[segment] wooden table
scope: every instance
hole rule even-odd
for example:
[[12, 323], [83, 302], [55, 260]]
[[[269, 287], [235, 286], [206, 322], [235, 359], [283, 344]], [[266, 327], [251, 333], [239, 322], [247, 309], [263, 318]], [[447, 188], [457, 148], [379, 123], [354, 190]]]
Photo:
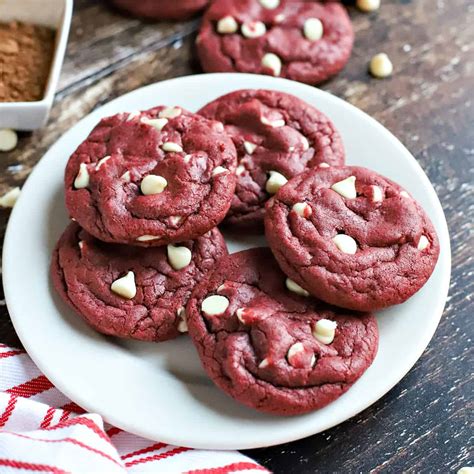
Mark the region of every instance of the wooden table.
[[[375, 15], [364, 15], [351, 8], [356, 32], [356, 43], [350, 63], [339, 76], [321, 87], [360, 107], [381, 122], [404, 142], [421, 164], [436, 188], [448, 220], [452, 239], [453, 269], [451, 289], [443, 319], [429, 347], [410, 373], [383, 399], [353, 419], [333, 429], [298, 442], [247, 453], [269, 468], [280, 473], [331, 472], [449, 472], [473, 462], [469, 441], [472, 403], [471, 384], [473, 319], [473, 242], [474, 202], [473, 198], [474, 138], [474, 0], [382, 0], [382, 9]], [[86, 114], [113, 98], [143, 85], [170, 78], [200, 72], [194, 52], [193, 44], [199, 20], [182, 23], [145, 24], [137, 20], [124, 18], [99, 1], [77, 0], [67, 55], [54, 108], [48, 124], [42, 131], [23, 135], [15, 152], [0, 155], [0, 195], [13, 186], [21, 185], [43, 154], [60, 135]], [[366, 71], [370, 56], [381, 51], [387, 52], [394, 62], [395, 72], [391, 79], [381, 81], [370, 78]], [[11, 325], [3, 297], [0, 291], [0, 340], [14, 346], [21, 345]], [[0, 231], [3, 235], [9, 214], [7, 210], [0, 210]]]

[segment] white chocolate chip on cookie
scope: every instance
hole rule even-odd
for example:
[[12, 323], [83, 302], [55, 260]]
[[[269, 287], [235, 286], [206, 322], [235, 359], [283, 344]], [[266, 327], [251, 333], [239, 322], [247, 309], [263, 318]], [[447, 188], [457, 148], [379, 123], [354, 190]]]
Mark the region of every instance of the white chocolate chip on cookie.
[[304, 347], [302, 343], [300, 342], [296, 342], [298, 343], [295, 343], [291, 346], [290, 347], [287, 353], [287, 359], [290, 364], [290, 365], [294, 365], [296, 361], [295, 360], [300, 353], [304, 352]]
[[186, 308], [182, 307], [178, 309], [177, 314], [177, 315], [180, 319], [177, 328], [180, 333], [184, 333], [188, 332], [188, 327], [186, 317], [185, 309]]
[[310, 148], [310, 145], [308, 140], [305, 136], [301, 136], [301, 141], [303, 146], [303, 150], [306, 151]]
[[268, 53], [263, 56], [261, 63], [264, 68], [267, 68], [271, 70], [273, 75], [276, 76], [280, 76], [282, 67], [282, 62], [280, 58], [275, 54], [271, 53]]
[[0, 207], [7, 208], [13, 208], [15, 204], [21, 193], [21, 191], [19, 187], [15, 187], [6, 193], [1, 197], [0, 198]]
[[259, 363], [258, 368], [263, 369], [269, 366], [270, 364], [270, 360], [267, 358], [265, 358]]
[[168, 118], [161, 118], [151, 119], [146, 117], [142, 117], [144, 118], [141, 118], [141, 122], [154, 128], [159, 131], [160, 131], [165, 127], [168, 122]]
[[344, 234], [338, 234], [333, 238], [333, 242], [334, 242], [338, 249], [344, 253], [354, 255], [357, 251], [357, 244], [355, 240], [351, 236]]
[[400, 193], [400, 197], [401, 196], [405, 198], [409, 198], [410, 197], [408, 193], [409, 192], [403, 191], [401, 191]]
[[74, 188], [77, 189], [81, 189], [85, 188], [89, 185], [90, 179], [89, 173], [87, 167], [86, 163], [81, 163], [79, 167], [79, 171], [74, 181]]
[[118, 279], [113, 282], [111, 286], [111, 290], [115, 293], [124, 298], [128, 299], [132, 299], [135, 297], [136, 293], [135, 274], [130, 270], [125, 276]]
[[351, 176], [347, 178], [332, 185], [331, 189], [347, 199], [354, 199], [357, 197], [356, 186], [355, 188], [356, 176]]
[[236, 20], [231, 16], [227, 16], [220, 19], [217, 24], [217, 29], [218, 33], [223, 34], [232, 34], [237, 32], [238, 28], [238, 24]]
[[266, 188], [265, 186], [266, 191], [270, 194], [274, 194], [288, 181], [285, 176], [284, 176], [280, 173], [276, 171], [271, 171], [269, 172], [270, 176], [266, 183]]
[[372, 194], [372, 201], [375, 202], [381, 202], [383, 199], [383, 195], [382, 190], [379, 186], [373, 185], [371, 186]]
[[105, 156], [105, 157], [98, 161], [95, 168], [95, 171], [97, 171], [112, 157], [110, 156]]
[[227, 173], [228, 171], [227, 169], [221, 166], [217, 166], [212, 172], [212, 176], [214, 177], [224, 173]]
[[161, 147], [163, 151], [167, 152], [171, 152], [178, 153], [183, 152], [183, 148], [178, 144], [173, 142], [165, 142]]
[[247, 154], [252, 155], [257, 147], [257, 145], [253, 143], [248, 141], [244, 141], [244, 148]]
[[280, 0], [259, 0], [259, 2], [261, 5], [263, 7], [267, 9], [276, 9], [280, 4]]
[[226, 297], [219, 295], [213, 295], [206, 298], [202, 301], [201, 308], [202, 312], [209, 316], [216, 316], [221, 315], [225, 312], [228, 307], [230, 303]]
[[17, 134], [14, 130], [8, 129], [0, 129], [0, 152], [7, 152], [12, 150], [16, 147], [18, 142], [18, 138]]
[[160, 237], [151, 235], [143, 235], [139, 237], [136, 240], [140, 242], [145, 242], [149, 241], [158, 240], [160, 239]]
[[330, 165], [324, 162], [321, 163], [317, 166], [320, 168], [329, 168], [330, 166]]
[[178, 107], [167, 107], [159, 112], [159, 118], [165, 118], [170, 119], [175, 118], [181, 115], [182, 111], [182, 109]]
[[192, 257], [192, 253], [187, 247], [181, 246], [176, 246], [169, 244], [167, 247], [167, 252], [168, 260], [170, 264], [174, 270], [180, 270], [186, 267], [191, 263]]
[[140, 189], [144, 195], [152, 195], [162, 193], [168, 184], [167, 180], [164, 177], [156, 175], [147, 175], [142, 181], [140, 185]]
[[121, 177], [121, 179], [125, 181], [126, 182], [131, 182], [131, 178], [130, 171], [126, 171]]
[[422, 235], [419, 240], [417, 246], [418, 250], [422, 251], [426, 249], [430, 244], [430, 243], [428, 239], [425, 235]]
[[303, 30], [304, 32], [304, 36], [310, 41], [316, 41], [322, 38], [323, 34], [323, 26], [322, 21], [317, 18], [310, 18], [305, 21]]
[[309, 292], [304, 289], [299, 285], [295, 282], [289, 278], [286, 278], [285, 284], [287, 288], [287, 289], [296, 294], [307, 297], [309, 296]]
[[285, 122], [283, 119], [271, 120], [267, 119], [266, 117], [262, 116], [260, 120], [264, 125], [267, 125], [273, 128], [279, 128], [285, 126]]
[[312, 209], [310, 205], [308, 203], [304, 202], [300, 202], [293, 205], [292, 210], [293, 211], [298, 215], [305, 218], [309, 218], [312, 214]]
[[242, 35], [247, 38], [256, 38], [262, 36], [266, 33], [266, 27], [264, 23], [260, 21], [249, 21], [251, 22], [246, 22], [242, 24], [241, 29]]
[[313, 328], [312, 333], [315, 338], [319, 341], [324, 344], [329, 344], [333, 342], [335, 336], [335, 332], [337, 327], [337, 323], [331, 320], [326, 319], [322, 319], [317, 321]]
[[183, 219], [183, 217], [181, 216], [170, 216], [170, 224], [174, 226], [176, 226], [180, 224]]

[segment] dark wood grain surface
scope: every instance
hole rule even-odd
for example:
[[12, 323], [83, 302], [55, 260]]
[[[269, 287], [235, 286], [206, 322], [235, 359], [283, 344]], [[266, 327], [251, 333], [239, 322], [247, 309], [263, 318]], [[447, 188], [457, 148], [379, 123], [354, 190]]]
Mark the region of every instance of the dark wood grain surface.
[[[433, 183], [446, 213], [452, 240], [453, 269], [450, 293], [442, 321], [429, 347], [410, 373], [392, 391], [363, 413], [331, 430], [291, 444], [247, 452], [276, 473], [349, 472], [452, 472], [466, 465], [474, 465], [472, 446], [473, 289], [474, 155], [474, 0], [382, 0], [382, 7], [377, 14], [365, 15], [350, 8], [356, 31], [356, 43], [350, 63], [339, 76], [321, 87], [354, 104], [376, 118], [400, 138], [416, 157]], [[32, 134], [21, 134], [18, 149], [0, 155], [0, 195], [23, 182], [43, 154], [60, 135], [86, 114], [113, 98], [143, 85], [174, 77], [200, 72], [192, 45], [200, 21], [153, 24], [125, 18], [97, 0], [76, 0], [71, 36], [54, 108], [47, 126]], [[388, 53], [396, 67], [393, 77], [384, 81], [372, 79], [366, 72], [370, 56], [381, 51]], [[0, 341], [15, 346], [21, 345], [14, 331], [0, 289]], [[10, 211], [0, 209], [0, 231], [3, 236]]]

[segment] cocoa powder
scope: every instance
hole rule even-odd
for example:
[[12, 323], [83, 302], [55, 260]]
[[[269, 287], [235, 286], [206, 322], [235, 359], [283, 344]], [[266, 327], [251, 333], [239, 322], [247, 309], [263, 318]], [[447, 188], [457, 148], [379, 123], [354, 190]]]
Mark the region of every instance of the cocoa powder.
[[17, 22], [0, 23], [0, 102], [12, 102], [35, 101], [42, 99], [49, 74], [54, 52], [55, 30], [42, 26]]

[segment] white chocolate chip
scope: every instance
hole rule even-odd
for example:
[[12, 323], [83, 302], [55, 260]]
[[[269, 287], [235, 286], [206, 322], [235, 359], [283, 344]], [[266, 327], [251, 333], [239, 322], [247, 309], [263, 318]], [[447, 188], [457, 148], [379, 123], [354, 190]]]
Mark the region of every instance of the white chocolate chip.
[[129, 271], [125, 276], [118, 279], [113, 282], [111, 286], [111, 290], [115, 293], [127, 299], [133, 299], [136, 295], [136, 291], [135, 276], [133, 272]]
[[236, 169], [236, 175], [239, 176], [243, 174], [246, 170], [245, 166], [241, 165], [239, 165]]
[[287, 183], [288, 180], [287, 180], [285, 176], [276, 171], [271, 171], [269, 172], [270, 176], [266, 183], [266, 191], [270, 194], [275, 194], [283, 185]]
[[228, 171], [227, 169], [221, 166], [217, 166], [212, 172], [212, 176], [214, 177], [224, 173], [227, 173]]
[[270, 126], [273, 128], [279, 128], [285, 126], [285, 122], [283, 119], [279, 119], [275, 120], [272, 121], [263, 116], [261, 118], [261, 123], [264, 123], [262, 124]]
[[326, 319], [322, 319], [317, 321], [313, 328], [312, 335], [319, 341], [324, 344], [329, 344], [333, 342], [335, 336], [335, 332], [337, 327], [337, 323], [331, 320]]
[[246, 324], [245, 319], [244, 321], [245, 308], [239, 308], [238, 310], [237, 308], [236, 315], [237, 317], [242, 324]]
[[305, 136], [301, 136], [301, 141], [303, 146], [303, 150], [306, 151], [309, 149], [310, 145], [308, 140]]
[[150, 235], [142, 235], [136, 239], [137, 241], [144, 242], [156, 240], [160, 239], [161, 238], [156, 236]]
[[280, 76], [281, 73], [282, 63], [281, 59], [276, 55], [272, 53], [268, 53], [263, 56], [261, 63], [264, 68], [267, 68], [271, 70], [273, 75], [276, 76]]
[[287, 289], [296, 294], [307, 297], [309, 296], [309, 292], [304, 289], [295, 282], [289, 278], [286, 278], [285, 284], [286, 284]]
[[177, 312], [177, 316], [181, 319], [179, 323], [178, 324], [177, 328], [180, 333], [184, 333], [188, 332], [188, 327], [186, 318], [185, 307], [180, 307]]
[[7, 152], [12, 150], [16, 147], [18, 142], [18, 138], [17, 134], [14, 130], [8, 129], [0, 129], [0, 152]]
[[320, 169], [321, 168], [329, 168], [330, 166], [330, 165], [324, 162], [323, 162], [318, 165]]
[[162, 193], [168, 184], [167, 180], [164, 177], [156, 175], [147, 175], [142, 181], [140, 185], [140, 189], [144, 195], [152, 195]]
[[410, 197], [408, 193], [409, 192], [403, 191], [401, 191], [400, 194], [400, 196], [407, 198], [409, 198]]
[[78, 244], [79, 247], [82, 252], [84, 246], [84, 242], [83, 241], [79, 241]]
[[333, 239], [333, 241], [339, 250], [347, 254], [354, 255], [357, 251], [357, 244], [355, 240], [351, 236], [344, 234], [337, 234]]
[[126, 121], [131, 121], [133, 120], [140, 115], [140, 112], [137, 111], [129, 113], [126, 119]]
[[332, 185], [331, 189], [347, 199], [354, 199], [357, 197], [356, 186], [355, 188], [356, 176], [351, 176], [347, 178]]
[[277, 14], [274, 18], [274, 22], [278, 24], [283, 22], [284, 20], [285, 22], [286, 16], [284, 14], [280, 13], [281, 14]]
[[280, 4], [280, 0], [259, 0], [259, 2], [261, 5], [263, 7], [267, 9], [273, 9], [277, 8]]
[[287, 353], [287, 358], [289, 363], [292, 364], [292, 360], [299, 354], [305, 351], [303, 344], [301, 342], [297, 342], [292, 345], [289, 349]]
[[428, 239], [425, 235], [422, 235], [420, 238], [417, 246], [418, 250], [422, 251], [426, 249], [430, 244], [429, 240]]
[[264, 369], [270, 365], [270, 360], [267, 358], [265, 358], [259, 363], [258, 368]]
[[203, 300], [201, 305], [201, 309], [206, 315], [211, 316], [216, 316], [220, 315], [224, 313], [228, 307], [230, 303], [226, 297], [219, 295], [212, 295]]
[[224, 290], [225, 288], [226, 290], [226, 284], [224, 283], [218, 287], [217, 290], [218, 293]]
[[459, 469], [456, 474], [474, 474], [474, 468], [466, 466]]
[[168, 152], [174, 152], [176, 153], [183, 152], [183, 148], [178, 144], [173, 142], [165, 142], [161, 147], [163, 151]]
[[183, 217], [181, 216], [170, 216], [169, 220], [171, 225], [176, 226], [183, 220]]
[[126, 182], [131, 182], [131, 178], [130, 171], [126, 171], [121, 177], [121, 179], [125, 181]]
[[380, 53], [373, 56], [370, 62], [369, 68], [370, 72], [374, 77], [379, 78], [385, 78], [390, 76], [393, 72], [393, 65], [389, 58], [387, 54], [383, 53]]
[[13, 208], [15, 204], [21, 193], [21, 191], [19, 187], [15, 187], [6, 193], [1, 197], [0, 198], [0, 207], [7, 208]]
[[170, 119], [175, 118], [181, 115], [182, 111], [182, 109], [178, 107], [167, 107], [159, 112], [159, 118], [165, 118]]
[[95, 169], [95, 171], [97, 171], [112, 157], [110, 156], [106, 156], [97, 162]]
[[189, 163], [190, 159], [191, 161], [192, 155], [190, 154], [186, 154], [188, 155], [185, 155], [183, 159], [186, 164]]
[[165, 127], [168, 122], [168, 118], [161, 118], [151, 119], [146, 117], [142, 117], [144, 118], [141, 118], [141, 122], [154, 128], [159, 131], [160, 131]]
[[174, 270], [180, 270], [186, 267], [191, 263], [192, 257], [192, 253], [187, 247], [181, 246], [176, 246], [169, 244], [167, 247], [167, 252], [168, 260], [170, 264]]
[[242, 24], [241, 29], [242, 35], [247, 38], [256, 38], [262, 36], [266, 33], [266, 27], [264, 23], [260, 21], [253, 21]]
[[380, 8], [380, 0], [357, 0], [356, 5], [358, 9], [364, 12], [372, 12]]
[[244, 148], [247, 154], [252, 155], [257, 147], [257, 145], [253, 143], [248, 141], [244, 141]]
[[238, 28], [238, 24], [235, 19], [231, 16], [226, 16], [219, 20], [217, 24], [217, 29], [218, 33], [223, 34], [232, 34], [237, 32]]
[[74, 188], [77, 189], [81, 189], [86, 188], [89, 184], [90, 179], [89, 174], [86, 163], [81, 163], [79, 167], [79, 171], [75, 179], [74, 184]]
[[300, 202], [298, 203], [297, 203], [292, 206], [292, 210], [298, 215], [302, 217], [307, 218], [311, 216], [312, 214], [312, 209], [310, 205], [308, 203], [304, 202]]
[[383, 199], [383, 195], [382, 190], [379, 186], [373, 185], [371, 186], [372, 192], [372, 201], [375, 202], [381, 202]]
[[310, 41], [316, 41], [322, 38], [323, 34], [323, 25], [321, 21], [317, 18], [310, 18], [305, 21], [304, 26], [304, 36]]

